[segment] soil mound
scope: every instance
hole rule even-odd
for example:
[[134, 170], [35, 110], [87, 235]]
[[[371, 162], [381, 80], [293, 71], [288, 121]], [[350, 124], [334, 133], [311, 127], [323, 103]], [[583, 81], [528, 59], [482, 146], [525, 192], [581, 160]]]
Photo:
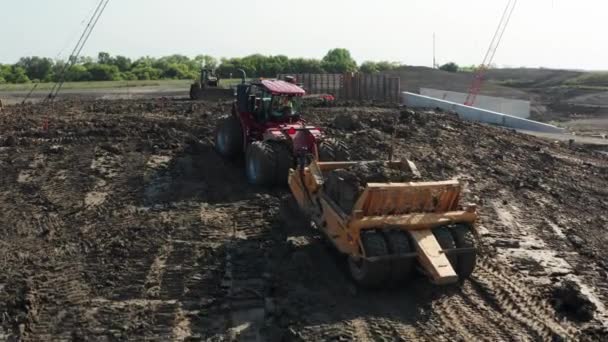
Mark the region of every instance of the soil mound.
[[371, 161], [367, 162], [361, 162], [345, 169], [332, 170], [327, 174], [325, 186], [328, 196], [334, 200], [346, 213], [350, 213], [358, 198], [369, 182], [370, 183], [407, 182], [414, 180], [413, 173], [395, 169], [386, 166], [384, 162], [380, 161]]

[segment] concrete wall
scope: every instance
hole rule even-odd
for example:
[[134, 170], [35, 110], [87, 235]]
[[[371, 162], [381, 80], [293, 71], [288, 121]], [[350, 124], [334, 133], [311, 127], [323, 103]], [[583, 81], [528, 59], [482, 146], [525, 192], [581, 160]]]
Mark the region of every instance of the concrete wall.
[[451, 111], [456, 112], [461, 119], [465, 120], [481, 122], [517, 129], [532, 131], [552, 133], [562, 133], [566, 130], [555, 126], [542, 123], [509, 115], [477, 108], [466, 106], [456, 103], [442, 100], [425, 96], [407, 92], [402, 92], [402, 103], [408, 107], [417, 108], [439, 108], [445, 111]]
[[[479, 108], [523, 118], [530, 118], [530, 101], [518, 100], [495, 97], [478, 95], [475, 102], [474, 107]], [[461, 104], [465, 103], [468, 94], [450, 91], [441, 90], [426, 88], [420, 88], [420, 93], [421, 95]]]

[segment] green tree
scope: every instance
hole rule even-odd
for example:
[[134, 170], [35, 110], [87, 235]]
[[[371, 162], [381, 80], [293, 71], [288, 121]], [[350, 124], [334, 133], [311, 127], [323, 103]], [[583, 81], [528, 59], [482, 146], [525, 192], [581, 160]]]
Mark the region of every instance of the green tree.
[[372, 61], [366, 61], [362, 63], [359, 69], [361, 72], [366, 73], [376, 73], [380, 71], [379, 67], [377, 63]]
[[136, 67], [132, 69], [132, 73], [136, 76], [138, 80], [156, 80], [160, 79], [162, 74], [162, 70], [155, 68], [150, 65], [142, 64], [140, 64], [136, 66]]
[[33, 56], [35, 57], [22, 57], [15, 65], [24, 69], [26, 74], [30, 80], [50, 81], [53, 68], [53, 61], [49, 58], [44, 58]]
[[451, 72], [457, 72], [459, 71], [459, 67], [456, 63], [452, 62], [449, 62], [439, 67], [439, 69], [444, 71]]
[[7, 75], [11, 74], [11, 66], [9, 65], [4, 65], [0, 64], [0, 83], [5, 83], [9, 82], [8, 79], [9, 76]]
[[396, 69], [402, 66], [402, 64], [397, 62], [381, 61], [380, 61], [376, 63], [377, 67], [380, 72], [384, 71], [388, 71]]
[[164, 70], [163, 77], [171, 79], [191, 79], [196, 78], [196, 74], [192, 74], [192, 73], [189, 69], [186, 64], [173, 63], [168, 65], [168, 67]]
[[11, 66], [11, 72], [7, 75], [6, 80], [10, 83], [28, 83], [31, 81], [28, 77], [24, 68], [16, 65]]
[[321, 61], [316, 59], [295, 58], [290, 60], [289, 67], [286, 73], [323, 73], [324, 71], [321, 65]]
[[[91, 64], [95, 63], [95, 59], [93, 57], [87, 56], [79, 56], [77, 60], [77, 64]], [[56, 63], [57, 65], [57, 60]]]
[[132, 67], [132, 63], [131, 59], [128, 58], [123, 56], [117, 56], [110, 59], [110, 63], [111, 65], [115, 65], [121, 72], [125, 72], [130, 71]]
[[199, 55], [194, 58], [193, 63], [199, 68], [203, 66], [203, 64], [206, 68], [215, 69], [218, 67], [218, 60], [215, 58], [211, 56], [207, 55]]
[[357, 66], [356, 62], [352, 57], [348, 49], [341, 48], [337, 48], [329, 51], [326, 56], [322, 60], [322, 66], [325, 71], [329, 73], [336, 73], [353, 72], [357, 71]]
[[75, 82], [84, 81], [89, 81], [93, 78], [91, 74], [84, 65], [76, 64], [71, 67], [65, 74], [65, 81]]
[[113, 65], [102, 64], [96, 63], [97, 64], [85, 65], [91, 75], [91, 79], [94, 81], [115, 81], [121, 79], [120, 74], [119, 68]]
[[110, 64], [111, 62], [111, 56], [109, 53], [105, 52], [99, 52], [98, 55], [97, 62], [100, 64]]
[[129, 71], [121, 73], [121, 77], [123, 80], [132, 81], [138, 80], [138, 76], [132, 72]]

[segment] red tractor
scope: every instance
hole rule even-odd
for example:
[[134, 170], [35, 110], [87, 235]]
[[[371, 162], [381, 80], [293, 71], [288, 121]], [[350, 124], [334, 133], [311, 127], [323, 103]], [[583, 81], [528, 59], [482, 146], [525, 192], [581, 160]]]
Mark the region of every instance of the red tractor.
[[331, 161], [350, 160], [350, 155], [344, 144], [332, 139], [326, 138], [320, 128], [308, 125], [301, 117], [301, 100], [306, 92], [290, 80], [274, 80], [266, 79], [246, 83], [243, 74], [243, 82], [236, 87], [236, 99], [233, 104], [232, 115], [221, 120], [217, 127], [215, 137], [215, 146], [218, 153], [227, 158], [233, 158], [245, 152], [245, 162], [247, 178], [250, 183], [260, 185], [286, 184], [289, 169], [295, 167], [297, 162], [307, 163], [313, 160]]

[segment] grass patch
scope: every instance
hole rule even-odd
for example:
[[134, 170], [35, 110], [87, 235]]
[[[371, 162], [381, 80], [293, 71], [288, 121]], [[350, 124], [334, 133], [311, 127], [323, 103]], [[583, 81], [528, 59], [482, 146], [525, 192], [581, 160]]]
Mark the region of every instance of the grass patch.
[[589, 72], [568, 80], [564, 82], [565, 85], [572, 86], [600, 87], [608, 87], [608, 72]]
[[[103, 81], [81, 82], [66, 82], [63, 86], [62, 90], [75, 90], [98, 89], [117, 89], [141, 87], [161, 87], [183, 89], [189, 90], [190, 86], [193, 82], [192, 80], [149, 80], [145, 81]], [[0, 84], [0, 92], [21, 91], [29, 91], [34, 87], [35, 83], [26, 83], [24, 84]], [[241, 79], [232, 78], [234, 79], [220, 79], [220, 88], [229, 88], [241, 83]], [[35, 91], [50, 91], [54, 84], [50, 82], [48, 83], [39, 83]]]
[[[156, 80], [152, 81], [105, 81], [83, 82], [65, 82], [62, 89], [114, 89], [140, 87], [149, 87], [156, 86], [186, 88], [193, 82], [189, 80]], [[27, 83], [25, 84], [4, 84], [0, 85], [0, 91], [29, 91], [34, 87], [34, 83]], [[53, 87], [54, 83], [39, 83], [36, 90], [49, 90]]]

